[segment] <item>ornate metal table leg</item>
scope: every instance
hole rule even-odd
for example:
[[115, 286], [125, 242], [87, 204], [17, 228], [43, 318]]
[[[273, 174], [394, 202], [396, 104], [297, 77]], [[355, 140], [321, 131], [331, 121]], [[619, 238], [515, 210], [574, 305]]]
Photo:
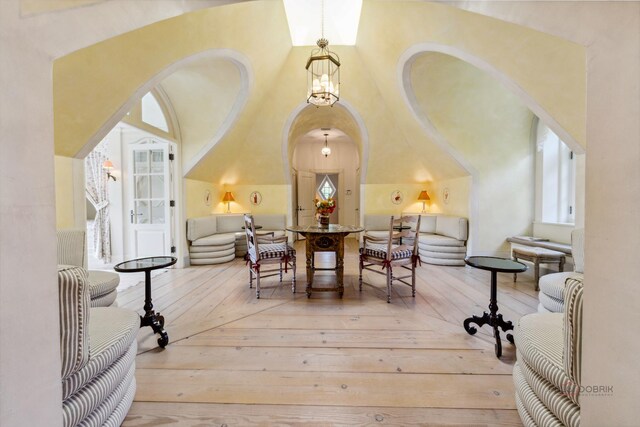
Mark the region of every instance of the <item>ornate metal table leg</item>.
[[314, 273], [314, 268], [313, 264], [314, 262], [314, 253], [312, 248], [311, 235], [305, 235], [306, 239], [305, 246], [306, 244], [306, 271], [307, 279], [306, 292], [307, 298], [310, 298], [312, 290], [312, 285]]
[[495, 351], [496, 357], [501, 357], [502, 353], [502, 348], [500, 334], [499, 330], [497, 325], [493, 328], [495, 340], [496, 338]]
[[343, 297], [344, 289], [343, 277], [344, 273], [344, 234], [340, 234], [335, 254], [336, 256], [336, 271], [338, 292], [341, 299]]
[[482, 316], [480, 317], [474, 315], [471, 317], [466, 319], [463, 323], [464, 328], [470, 335], [474, 335], [477, 331], [477, 328], [470, 326], [469, 327], [470, 323], [475, 323], [479, 328], [486, 324], [490, 323], [490, 318], [488, 313], [484, 312]]
[[145, 315], [141, 317], [140, 327], [150, 326], [155, 333], [159, 334], [158, 343], [161, 348], [165, 348], [169, 341], [168, 335], [164, 328], [165, 318], [159, 313], [154, 313], [151, 295], [151, 270], [145, 270], [145, 306], [144, 304]]

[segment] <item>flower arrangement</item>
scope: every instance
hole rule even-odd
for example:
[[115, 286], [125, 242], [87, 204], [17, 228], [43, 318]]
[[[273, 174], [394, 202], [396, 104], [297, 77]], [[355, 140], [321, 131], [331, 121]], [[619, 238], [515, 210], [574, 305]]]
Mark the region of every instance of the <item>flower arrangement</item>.
[[336, 207], [336, 203], [333, 198], [329, 198], [325, 200], [321, 200], [317, 198], [314, 199], [314, 204], [316, 208], [316, 213], [319, 215], [328, 215], [332, 213]]

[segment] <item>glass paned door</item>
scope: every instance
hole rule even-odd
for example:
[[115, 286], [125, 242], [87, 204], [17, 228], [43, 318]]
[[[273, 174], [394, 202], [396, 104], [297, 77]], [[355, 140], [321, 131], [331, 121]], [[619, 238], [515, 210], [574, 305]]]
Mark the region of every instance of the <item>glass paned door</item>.
[[136, 257], [170, 255], [172, 243], [171, 180], [171, 170], [169, 156], [170, 148], [169, 143], [151, 139], [129, 145], [130, 151], [130, 163], [129, 167], [131, 188], [129, 195], [130, 217], [129, 231], [130, 252], [132, 256]]

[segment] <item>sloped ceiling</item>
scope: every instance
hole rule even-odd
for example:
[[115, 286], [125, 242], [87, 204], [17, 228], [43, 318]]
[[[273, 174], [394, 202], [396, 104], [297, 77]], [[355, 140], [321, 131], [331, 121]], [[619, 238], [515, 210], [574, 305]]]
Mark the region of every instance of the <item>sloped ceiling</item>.
[[[187, 174], [188, 178], [219, 184], [285, 184], [287, 156], [281, 155], [285, 144], [291, 151], [296, 139], [288, 142], [285, 133], [294, 113], [304, 104], [306, 79], [304, 67], [310, 48], [292, 47], [282, 2], [265, 0], [217, 7], [190, 13], [157, 23], [89, 47], [57, 60], [54, 65], [56, 154], [76, 156], [88, 142], [95, 143], [105, 122], [159, 71], [189, 56], [211, 49], [230, 49], [248, 58], [253, 77], [249, 85], [248, 101], [232, 127]], [[453, 46], [479, 58], [500, 70], [533, 97], [578, 141], [584, 141], [584, 50], [581, 46], [535, 31], [444, 5], [427, 2], [364, 0], [356, 47], [332, 46], [342, 60], [341, 100], [361, 117], [368, 137], [366, 142], [358, 136], [352, 138], [360, 148], [363, 159], [368, 159], [365, 183], [422, 182], [459, 177], [469, 173], [442, 145], [434, 142], [425, 132], [405, 101], [401, 79], [403, 53], [416, 45], [431, 44]], [[198, 151], [227, 109], [238, 81], [223, 62], [207, 64], [208, 80], [181, 71], [167, 87], [185, 136], [183, 151], [185, 163]], [[189, 101], [189, 92], [204, 101], [216, 85], [223, 85], [227, 100], [220, 105], [216, 116], [197, 115]], [[328, 121], [340, 120], [340, 111], [334, 108], [317, 111]], [[295, 131], [301, 135], [313, 129], [304, 127]], [[193, 127], [200, 136], [187, 135]]]

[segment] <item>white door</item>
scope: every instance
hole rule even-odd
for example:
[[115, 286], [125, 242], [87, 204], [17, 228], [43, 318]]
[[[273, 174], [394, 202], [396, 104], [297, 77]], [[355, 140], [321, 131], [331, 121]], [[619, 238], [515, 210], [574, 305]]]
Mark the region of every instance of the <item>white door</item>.
[[315, 193], [315, 174], [310, 172], [303, 171], [299, 171], [297, 177], [297, 199], [298, 203], [297, 208], [297, 213], [298, 225], [303, 226], [312, 225], [315, 220], [314, 216], [315, 214], [315, 207], [313, 201]]
[[151, 138], [129, 145], [129, 195], [128, 199], [129, 220], [128, 235], [130, 253], [134, 258], [153, 256], [170, 255], [172, 251], [172, 227], [173, 221], [172, 172], [170, 164], [170, 153], [172, 149], [169, 143]]

